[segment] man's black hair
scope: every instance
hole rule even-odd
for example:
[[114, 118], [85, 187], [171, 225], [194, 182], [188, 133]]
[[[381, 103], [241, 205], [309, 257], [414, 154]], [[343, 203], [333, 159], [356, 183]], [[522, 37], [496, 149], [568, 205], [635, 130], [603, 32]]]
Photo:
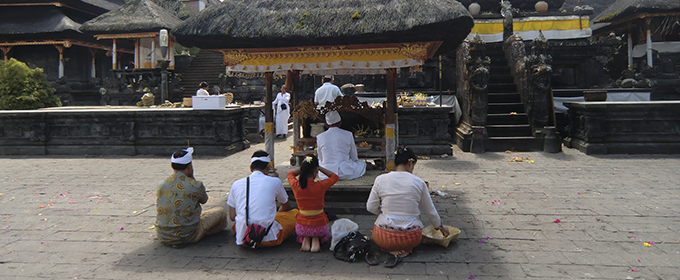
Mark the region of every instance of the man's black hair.
[[332, 78], [330, 77], [324, 77], [323, 80], [324, 84], [326, 82], [331, 82], [332, 80]]
[[208, 87], [208, 83], [206, 82], [201, 82], [199, 86], [200, 88], [204, 88]]
[[[269, 163], [261, 161], [255, 161], [250, 164], [251, 169], [256, 170], [267, 170], [269, 165]], [[254, 153], [251, 158], [254, 157], [265, 157], [270, 155], [265, 151], [259, 150], [255, 152]]]
[[[175, 170], [183, 170], [187, 169], [189, 164], [192, 164], [190, 163], [187, 164], [171, 163], [172, 168]], [[175, 151], [172, 156], [174, 158], [180, 158], [186, 155], [187, 153], [186, 151], [182, 150], [177, 150], [179, 151]]]

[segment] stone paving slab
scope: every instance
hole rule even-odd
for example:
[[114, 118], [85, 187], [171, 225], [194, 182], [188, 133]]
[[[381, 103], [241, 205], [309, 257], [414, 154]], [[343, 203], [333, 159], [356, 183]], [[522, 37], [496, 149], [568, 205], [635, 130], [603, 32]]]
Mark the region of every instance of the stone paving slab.
[[[680, 177], [677, 173], [680, 155], [616, 155], [588, 156], [569, 148], [558, 154], [528, 153], [487, 153], [480, 155], [461, 152], [454, 147], [454, 156], [419, 161], [414, 173], [430, 183], [431, 188], [454, 196], [433, 198], [443, 221], [462, 230], [458, 241], [445, 248], [434, 245], [421, 245], [398, 266], [392, 269], [336, 260], [327, 249], [317, 254], [299, 252], [299, 245], [291, 238], [279, 247], [255, 250], [234, 246], [234, 232], [226, 230], [182, 249], [173, 249], [159, 244], [155, 238], [155, 193], [157, 184], [171, 173], [168, 158], [151, 156], [118, 157], [64, 156], [5, 156], [0, 199], [0, 279], [233, 279], [472, 279], [648, 279], [680, 279]], [[250, 155], [265, 145], [258, 144], [245, 151], [226, 157], [212, 157], [198, 153], [194, 161], [197, 178], [206, 184], [210, 198], [205, 207], [223, 206], [233, 181], [247, 175]], [[277, 141], [275, 160], [281, 172], [288, 170], [291, 138]], [[339, 215], [359, 223], [361, 233], [370, 234], [375, 215]], [[531, 157], [535, 163], [507, 161], [512, 157]]]

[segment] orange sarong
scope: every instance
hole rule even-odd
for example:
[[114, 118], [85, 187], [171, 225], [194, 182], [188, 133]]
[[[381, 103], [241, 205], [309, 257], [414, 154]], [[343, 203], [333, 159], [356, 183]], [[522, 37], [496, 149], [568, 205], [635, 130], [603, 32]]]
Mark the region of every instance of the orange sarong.
[[406, 232], [400, 232], [390, 231], [374, 226], [372, 233], [372, 237], [374, 241], [381, 249], [383, 251], [387, 252], [404, 251], [412, 253], [413, 248], [420, 244], [422, 239], [422, 229], [418, 229]]

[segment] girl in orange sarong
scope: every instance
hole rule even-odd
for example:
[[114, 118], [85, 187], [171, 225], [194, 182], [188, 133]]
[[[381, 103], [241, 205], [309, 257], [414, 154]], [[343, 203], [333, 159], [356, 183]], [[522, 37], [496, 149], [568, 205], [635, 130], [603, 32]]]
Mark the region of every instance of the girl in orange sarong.
[[[288, 172], [287, 179], [293, 191], [297, 205], [300, 210], [296, 217], [296, 227], [297, 241], [302, 244], [300, 251], [320, 252], [320, 244], [327, 242], [330, 238], [330, 231], [328, 225], [329, 221], [324, 211], [324, 202], [325, 192], [339, 180], [338, 176], [325, 168], [319, 166], [319, 162], [317, 157], [313, 155], [307, 155], [301, 164], [301, 168]], [[319, 181], [315, 181], [319, 171], [329, 178]]]

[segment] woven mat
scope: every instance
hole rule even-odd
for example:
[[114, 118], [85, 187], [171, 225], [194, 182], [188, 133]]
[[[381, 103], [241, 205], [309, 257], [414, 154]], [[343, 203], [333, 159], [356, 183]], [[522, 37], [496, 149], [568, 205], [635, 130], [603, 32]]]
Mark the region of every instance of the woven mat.
[[[363, 186], [372, 187], [374, 181], [377, 176], [386, 172], [383, 170], [372, 170], [367, 172], [361, 177], [353, 180], [345, 181], [339, 181], [333, 186]], [[293, 169], [282, 168], [277, 170], [279, 177], [282, 181], [284, 186], [289, 186], [288, 182], [286, 177], [288, 172]]]

